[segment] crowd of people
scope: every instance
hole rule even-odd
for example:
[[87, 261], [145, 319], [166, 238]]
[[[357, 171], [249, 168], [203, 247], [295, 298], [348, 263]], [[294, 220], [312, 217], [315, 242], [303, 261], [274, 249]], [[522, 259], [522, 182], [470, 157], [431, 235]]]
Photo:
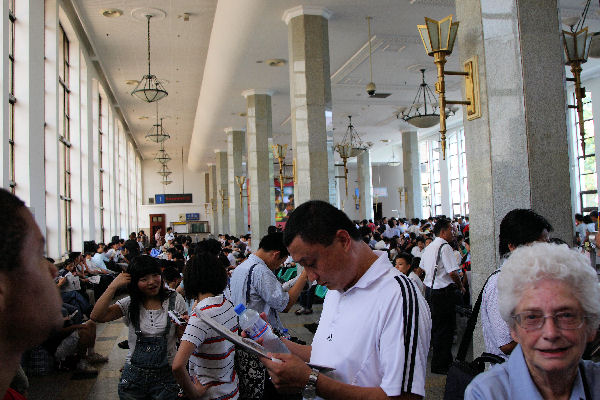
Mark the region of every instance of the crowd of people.
[[[4, 190], [0, 190], [0, 213], [8, 231], [8, 241], [0, 245], [0, 358], [0, 391], [8, 399], [22, 399], [24, 394], [17, 372], [25, 350], [40, 345], [54, 358], [57, 368], [74, 370], [73, 379], [93, 378], [98, 373], [95, 367], [109, 360], [95, 351], [96, 325], [119, 319], [128, 327], [128, 338], [118, 346], [128, 349], [118, 385], [120, 399], [157, 399], [316, 398], [335, 399], [424, 398], [428, 363], [431, 358], [431, 374], [448, 374], [453, 364], [457, 309], [471, 309], [470, 268], [469, 218], [390, 219], [351, 221], [342, 211], [323, 201], [309, 201], [297, 207], [289, 216], [284, 232], [272, 226], [253, 251], [250, 234], [238, 238], [226, 234], [194, 243], [191, 238], [171, 232], [132, 233], [126, 241], [114, 236], [109, 244], [86, 242], [83, 253], [72, 253], [61, 263], [44, 257], [44, 239], [24, 203]], [[482, 287], [481, 320], [486, 351], [506, 360], [477, 375], [465, 391], [466, 399], [567, 398], [595, 398], [600, 391], [600, 364], [582, 360], [588, 342], [594, 341], [600, 319], [600, 287], [589, 257], [582, 254], [584, 244], [596, 240], [591, 226], [578, 229], [574, 248], [549, 238], [553, 226], [533, 210], [514, 209], [501, 220], [499, 236], [500, 265]], [[238, 318], [238, 304], [258, 312], [288, 351], [259, 357], [225, 339], [207, 319], [243, 337]], [[278, 315], [300, 305], [295, 314], [309, 314], [317, 284], [328, 289], [312, 344], [291, 337]], [[279, 268], [296, 268], [294, 279], [282, 279]]]

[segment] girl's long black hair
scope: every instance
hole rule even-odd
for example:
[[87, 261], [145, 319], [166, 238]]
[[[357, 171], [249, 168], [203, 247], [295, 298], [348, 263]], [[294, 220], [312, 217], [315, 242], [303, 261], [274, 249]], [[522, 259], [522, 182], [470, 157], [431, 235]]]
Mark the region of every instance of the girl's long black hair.
[[135, 257], [129, 265], [127, 271], [131, 276], [131, 280], [128, 286], [128, 291], [131, 299], [128, 311], [128, 317], [130, 322], [138, 330], [140, 326], [140, 304], [142, 304], [144, 300], [144, 296], [138, 287], [138, 281], [145, 276], [151, 274], [157, 274], [161, 275], [161, 281], [159, 295], [161, 303], [169, 297], [172, 292], [164, 286], [164, 279], [162, 276], [160, 265], [157, 259], [147, 255], [143, 255], [141, 256]]

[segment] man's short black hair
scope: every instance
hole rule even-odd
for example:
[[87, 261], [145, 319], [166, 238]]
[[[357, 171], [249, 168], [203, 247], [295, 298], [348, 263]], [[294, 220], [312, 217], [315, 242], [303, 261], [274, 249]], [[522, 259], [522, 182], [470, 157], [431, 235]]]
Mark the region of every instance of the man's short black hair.
[[5, 189], [0, 189], [0, 217], [3, 222], [4, 230], [4, 237], [0, 245], [0, 272], [11, 271], [17, 268], [22, 264], [21, 251], [23, 246], [23, 242], [27, 234], [26, 222], [24, 214], [25, 208], [25, 203]]
[[499, 252], [501, 256], [510, 253], [509, 244], [515, 247], [533, 242], [539, 239], [544, 229], [551, 233], [553, 229], [549, 222], [543, 217], [530, 209], [513, 209], [505, 215], [500, 224], [499, 243]]
[[185, 298], [190, 299], [196, 299], [199, 294], [203, 294], [210, 293], [214, 295], [218, 295], [222, 293], [226, 287], [227, 283], [227, 277], [226, 266], [221, 262], [217, 256], [207, 252], [203, 252], [196, 255], [189, 260], [184, 271]]
[[280, 251], [280, 258], [288, 257], [289, 253], [283, 241], [283, 232], [275, 232], [265, 235], [261, 240], [259, 244], [259, 249], [266, 251]]
[[425, 243], [425, 238], [422, 236], [418, 236], [416, 239], [417, 244], [418, 242], [422, 242]]
[[343, 211], [324, 201], [317, 200], [313, 200], [304, 203], [299, 206], [290, 214], [285, 227], [284, 236], [284, 242], [287, 247], [298, 236], [304, 241], [311, 244], [320, 244], [324, 246], [331, 245], [338, 230], [346, 230], [351, 238], [358, 242], [361, 238], [360, 233], [356, 227]]
[[582, 214], [578, 213], [576, 213], [574, 217], [574, 218], [576, 221], [580, 221], [583, 222], [583, 218], [584, 218]]
[[440, 233], [443, 229], [446, 229], [451, 226], [452, 223], [451, 220], [444, 217], [440, 217], [442, 218], [439, 218], [436, 224], [434, 225], [433, 232], [436, 237], [438, 237]]

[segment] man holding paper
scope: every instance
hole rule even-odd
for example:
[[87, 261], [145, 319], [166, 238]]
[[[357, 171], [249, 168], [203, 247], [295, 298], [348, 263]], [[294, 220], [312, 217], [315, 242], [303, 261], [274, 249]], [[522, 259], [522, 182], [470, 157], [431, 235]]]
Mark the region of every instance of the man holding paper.
[[[410, 280], [393, 268], [385, 253], [373, 251], [362, 240], [355, 226], [342, 211], [323, 201], [310, 201], [298, 207], [290, 216], [284, 232], [284, 241], [294, 260], [304, 266], [309, 278], [328, 288], [319, 325], [311, 347], [285, 341], [292, 354], [277, 354], [273, 356], [283, 362], [261, 359], [267, 368], [278, 391], [302, 391], [304, 398], [349, 399], [361, 398], [378, 399], [416, 399], [425, 396], [425, 372], [430, 339], [431, 321], [429, 309], [422, 295]], [[308, 366], [307, 362], [335, 369], [327, 373]]]

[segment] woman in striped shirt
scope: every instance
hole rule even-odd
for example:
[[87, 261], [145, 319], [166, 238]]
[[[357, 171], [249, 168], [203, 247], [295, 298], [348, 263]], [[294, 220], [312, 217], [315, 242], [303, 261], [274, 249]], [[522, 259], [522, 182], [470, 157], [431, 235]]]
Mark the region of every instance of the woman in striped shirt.
[[[190, 399], [218, 399], [222, 400], [238, 398], [238, 380], [234, 367], [234, 344], [222, 338], [211, 328], [199, 319], [199, 315], [209, 316], [236, 333], [239, 329], [237, 315], [234, 311], [233, 304], [222, 295], [227, 283], [227, 276], [225, 266], [213, 255], [206, 253], [200, 253], [189, 260], [184, 273], [185, 293], [187, 299], [196, 299], [197, 303], [189, 320], [178, 351], [173, 363], [173, 370], [176, 380]], [[188, 363], [189, 374], [185, 368]]]

